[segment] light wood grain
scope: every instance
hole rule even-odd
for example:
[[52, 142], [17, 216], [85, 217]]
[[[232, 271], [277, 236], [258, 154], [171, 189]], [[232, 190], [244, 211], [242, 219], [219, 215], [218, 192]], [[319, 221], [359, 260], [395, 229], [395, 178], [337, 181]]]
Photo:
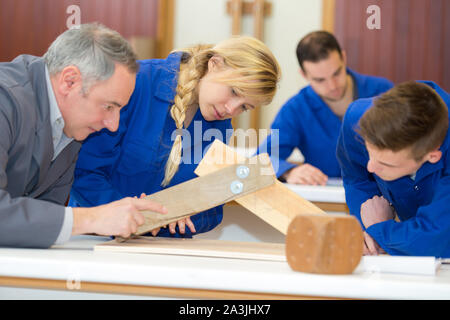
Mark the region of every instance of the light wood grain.
[[82, 292], [132, 295], [151, 296], [191, 299], [215, 299], [238, 300], [249, 299], [253, 300], [257, 299], [268, 300], [283, 299], [281, 300], [292, 299], [303, 299], [307, 300], [324, 299], [337, 299], [332, 297], [320, 297], [282, 294], [259, 292], [251, 292], [231, 290], [219, 290], [192, 288], [149, 286], [128, 284], [82, 281], [79, 289], [75, 290], [67, 288], [67, 280], [31, 278], [13, 277], [8, 277], [0, 276], [0, 286], [52, 290], [57, 290], [73, 292]]
[[[164, 214], [148, 211], [141, 211], [145, 218], [145, 223], [138, 228], [136, 235], [140, 235], [148, 232], [156, 228], [164, 226], [170, 223], [220, 205], [273, 184], [276, 180], [274, 175], [261, 175], [260, 172], [268, 170], [260, 163], [268, 163], [267, 155], [262, 155], [255, 158], [253, 163], [246, 162], [242, 163], [249, 169], [249, 173], [247, 177], [242, 179], [238, 177], [236, 171], [240, 165], [229, 166], [201, 177], [193, 179], [145, 197], [145, 198], [164, 205], [168, 210], [168, 214]], [[241, 182], [243, 187], [241, 192], [237, 194], [233, 193], [231, 189], [231, 184], [236, 181]]]
[[[269, 187], [261, 189], [257, 191], [237, 199], [235, 201], [281, 232], [286, 235], [289, 224], [296, 215], [304, 213], [311, 213], [325, 215], [326, 213], [315, 205], [299, 196], [277, 180], [274, 184]], [[246, 158], [238, 154], [231, 148], [216, 140], [212, 145], [194, 172], [199, 176], [203, 176], [237, 163], [245, 163]], [[262, 172], [263, 175], [269, 175], [273, 172], [268, 170], [267, 172]], [[266, 156], [264, 160], [271, 161]]]
[[256, 260], [279, 261], [286, 261], [285, 250], [285, 245], [278, 243], [245, 242], [218, 240], [196, 239], [165, 238], [155, 237], [139, 237], [130, 239], [123, 243], [119, 243], [114, 240], [100, 244], [95, 246], [95, 251], [105, 251], [122, 252], [139, 253], [162, 254], [176, 255], [197, 256], [244, 259]]

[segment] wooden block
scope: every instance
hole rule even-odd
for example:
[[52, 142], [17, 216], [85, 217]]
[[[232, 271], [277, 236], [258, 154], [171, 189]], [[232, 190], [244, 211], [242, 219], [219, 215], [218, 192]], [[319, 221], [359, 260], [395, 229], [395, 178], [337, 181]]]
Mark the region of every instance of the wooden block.
[[[297, 271], [317, 273], [342, 274], [353, 272], [362, 257], [363, 247], [363, 233], [358, 221], [353, 216], [345, 215], [329, 215], [315, 205], [301, 197], [286, 187], [277, 180], [273, 185], [234, 200], [281, 232], [286, 235], [286, 248], [287, 260], [291, 268]], [[240, 156], [231, 148], [216, 139], [196, 169], [195, 173], [200, 176], [204, 175], [237, 163], [245, 162], [245, 157]]]
[[274, 243], [244, 242], [217, 240], [195, 239], [166, 238], [156, 237], [145, 237], [141, 236], [136, 238], [132, 238], [123, 243], [119, 243], [114, 240], [94, 246], [94, 251], [107, 251], [118, 252], [141, 253], [179, 255], [213, 257], [258, 260], [277, 261], [286, 261], [284, 244]]
[[363, 235], [359, 223], [354, 217], [347, 215], [326, 215], [322, 216], [302, 214], [295, 217], [289, 226], [286, 238], [286, 256], [288, 263], [293, 270], [304, 272], [326, 274], [350, 274], [357, 267], [361, 259], [363, 250]]

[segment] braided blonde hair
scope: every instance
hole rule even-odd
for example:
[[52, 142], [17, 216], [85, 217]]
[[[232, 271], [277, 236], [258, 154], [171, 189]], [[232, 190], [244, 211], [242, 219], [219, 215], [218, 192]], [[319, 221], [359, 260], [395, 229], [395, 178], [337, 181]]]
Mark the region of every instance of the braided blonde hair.
[[208, 62], [214, 55], [222, 58], [225, 66], [231, 68], [232, 74], [218, 80], [223, 83], [232, 86], [239, 95], [250, 97], [256, 97], [262, 106], [270, 103], [274, 96], [281, 73], [279, 65], [275, 58], [265, 44], [253, 37], [241, 36], [235, 36], [220, 43], [215, 46], [209, 45], [201, 45], [181, 50], [189, 55], [189, 59], [181, 64], [174, 102], [170, 110], [171, 115], [175, 122], [178, 132], [170, 153], [165, 170], [165, 177], [161, 185], [167, 186], [177, 171], [181, 160], [182, 143], [181, 138], [181, 132], [188, 107], [197, 103], [198, 97], [197, 87], [199, 82], [208, 71]]

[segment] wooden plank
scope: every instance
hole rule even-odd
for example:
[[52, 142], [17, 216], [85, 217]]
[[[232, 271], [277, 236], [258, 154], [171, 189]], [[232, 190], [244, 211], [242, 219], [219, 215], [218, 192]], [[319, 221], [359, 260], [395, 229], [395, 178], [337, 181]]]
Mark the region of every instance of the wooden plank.
[[331, 33], [335, 32], [334, 31], [335, 11], [335, 0], [323, 0], [322, 3], [322, 29]]
[[[243, 1], [242, 8], [242, 14], [247, 15], [251, 15], [254, 11], [254, 4], [255, 3], [246, 1], [240, 0], [237, 1]], [[263, 12], [264, 10], [264, 16], [270, 16], [272, 13], [272, 3], [268, 1], [265, 1], [263, 5], [264, 5]], [[232, 14], [234, 9], [233, 8], [234, 2], [237, 0], [228, 0], [226, 4], [226, 8], [227, 14]]]
[[[307, 212], [326, 215], [324, 211], [296, 194], [277, 180], [273, 185], [235, 200], [239, 204], [246, 208], [281, 232], [286, 235], [289, 224], [296, 215]], [[200, 176], [208, 175], [217, 170], [220, 170], [230, 165], [237, 163], [244, 163], [246, 158], [238, 154], [231, 148], [216, 140], [212, 145], [194, 172]], [[266, 173], [270, 175], [270, 170]]]
[[230, 0], [232, 1], [228, 3], [230, 7], [230, 13], [232, 17], [232, 35], [240, 35], [241, 33], [242, 18], [243, 8], [243, 0]]
[[264, 8], [265, 0], [254, 0], [253, 5], [254, 30], [254, 37], [262, 41], [263, 41], [264, 33]]
[[176, 255], [214, 257], [274, 261], [286, 261], [285, 250], [285, 245], [281, 243], [245, 242], [217, 240], [195, 239], [165, 238], [155, 237], [140, 237], [130, 239], [123, 243], [119, 243], [114, 240], [94, 246], [94, 251], [106, 251], [136, 253], [165, 254]]
[[[205, 176], [193, 179], [145, 197], [147, 199], [154, 201], [163, 205], [168, 209], [168, 213], [164, 214], [148, 211], [142, 211], [145, 218], [145, 223], [138, 228], [136, 235], [140, 235], [148, 232], [156, 228], [164, 226], [170, 223], [217, 206], [270, 185], [274, 183], [276, 179], [271, 168], [266, 166], [269, 160], [267, 155], [261, 155], [250, 159], [253, 163], [243, 161], [242, 165], [248, 168], [248, 176], [241, 178], [237, 176], [237, 170], [241, 165], [229, 166]], [[234, 182], [241, 183], [241, 190], [237, 194], [231, 187]], [[272, 174], [261, 175], [262, 171]]]
[[[272, 185], [234, 200], [281, 232], [286, 235], [286, 254], [287, 262], [293, 270], [305, 272], [331, 274], [345, 274], [352, 273], [361, 260], [363, 249], [363, 233], [358, 221], [355, 217], [347, 215], [328, 215], [322, 210], [310, 202], [304, 199], [278, 181]], [[216, 170], [222, 170], [227, 166], [245, 161], [245, 157], [239, 155], [232, 149], [216, 139], [196, 169], [195, 173], [200, 176], [210, 174]]]
[[[253, 36], [259, 40], [264, 41], [264, 14], [265, 0], [254, 0], [253, 3]], [[261, 116], [260, 107], [250, 111], [250, 128], [253, 129], [258, 130], [260, 126], [260, 122]], [[258, 145], [262, 142], [258, 139], [257, 144]]]
[[175, 0], [158, 0], [158, 8], [157, 31], [157, 43], [156, 48], [157, 54], [157, 58], [165, 59], [173, 49], [174, 30], [175, 20]]

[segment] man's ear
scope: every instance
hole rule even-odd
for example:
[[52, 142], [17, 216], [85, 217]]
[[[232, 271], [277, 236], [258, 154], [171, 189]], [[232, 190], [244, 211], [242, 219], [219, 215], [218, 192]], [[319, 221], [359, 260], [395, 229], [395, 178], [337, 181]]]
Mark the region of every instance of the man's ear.
[[57, 76], [57, 81], [58, 91], [63, 95], [67, 95], [73, 90], [77, 88], [81, 88], [82, 83], [82, 79], [81, 74], [79, 70], [76, 66], [66, 66]]
[[428, 161], [433, 164], [436, 163], [440, 160], [442, 156], [442, 152], [439, 150], [435, 150], [430, 152], [426, 155], [427, 162]]
[[225, 65], [224, 60], [222, 57], [215, 55], [209, 59], [208, 64], [208, 72], [215, 71], [216, 71], [220, 69]]
[[300, 67], [299, 69], [299, 73], [300, 73], [302, 77], [306, 79], [306, 74], [304, 70]]

